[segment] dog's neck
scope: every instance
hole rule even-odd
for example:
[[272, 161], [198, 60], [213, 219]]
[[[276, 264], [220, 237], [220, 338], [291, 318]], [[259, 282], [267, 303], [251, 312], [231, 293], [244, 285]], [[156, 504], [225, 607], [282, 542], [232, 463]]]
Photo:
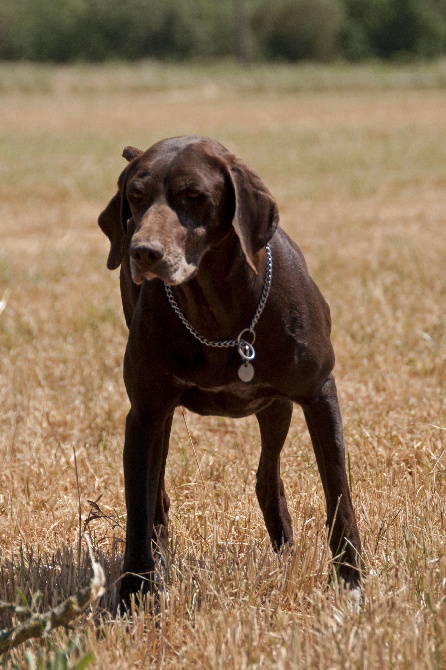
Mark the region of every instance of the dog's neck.
[[175, 298], [183, 314], [199, 333], [210, 340], [221, 340], [233, 338], [250, 325], [259, 300], [264, 282], [266, 265], [266, 251], [262, 248], [254, 257], [254, 263], [257, 270], [257, 275], [248, 264], [236, 239], [233, 245], [222, 245], [223, 249], [209, 250], [202, 259], [198, 273], [192, 280], [181, 285], [173, 287]]

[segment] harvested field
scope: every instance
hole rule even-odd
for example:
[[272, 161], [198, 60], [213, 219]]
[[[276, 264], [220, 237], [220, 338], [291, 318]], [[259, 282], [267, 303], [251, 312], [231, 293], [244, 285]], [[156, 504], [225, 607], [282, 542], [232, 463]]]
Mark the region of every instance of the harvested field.
[[[74, 626], [86, 651], [95, 653], [94, 668], [345, 668], [433, 670], [446, 668], [446, 402], [446, 92], [443, 62], [437, 69], [401, 70], [385, 77], [367, 69], [341, 73], [322, 69], [296, 79], [287, 71], [261, 70], [234, 75], [197, 67], [183, 80], [173, 66], [153, 74], [150, 63], [137, 69], [107, 68], [45, 70], [1, 65], [0, 75], [0, 600], [14, 601], [41, 590], [40, 611], [52, 607], [89, 580], [90, 567], [78, 532], [86, 526], [108, 578], [107, 593], [93, 616], [85, 616]], [[98, 215], [114, 192], [125, 144], [145, 148], [162, 137], [193, 133], [213, 136], [258, 170], [278, 200], [282, 224], [303, 249], [311, 272], [331, 306], [337, 381], [344, 421], [349, 473], [368, 572], [362, 609], [328, 582], [331, 566], [326, 535], [322, 489], [302, 413], [297, 407], [283, 454], [282, 471], [295, 530], [296, 552], [281, 560], [271, 550], [253, 489], [260, 444], [256, 418], [235, 421], [176, 412], [168, 461], [167, 484], [172, 503], [167, 597], [162, 595], [155, 615], [140, 613], [129, 626], [113, 619], [126, 523], [121, 458], [127, 402], [121, 371], [126, 336], [117, 276], [105, 268], [109, 244], [95, 223]], [[27, 643], [27, 649], [49, 655], [67, 648], [74, 632], [54, 634], [44, 643]], [[5, 667], [27, 667], [22, 647], [3, 659]], [[0, 629], [12, 623], [6, 614], [1, 614]], [[67, 652], [74, 668], [77, 653]]]

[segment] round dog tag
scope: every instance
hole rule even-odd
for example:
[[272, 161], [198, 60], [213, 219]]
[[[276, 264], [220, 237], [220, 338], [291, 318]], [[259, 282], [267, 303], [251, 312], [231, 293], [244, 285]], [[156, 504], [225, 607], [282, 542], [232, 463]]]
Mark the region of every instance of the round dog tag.
[[238, 375], [240, 379], [244, 382], [248, 382], [252, 380], [254, 376], [254, 370], [253, 366], [249, 363], [245, 361], [240, 367], [238, 371]]

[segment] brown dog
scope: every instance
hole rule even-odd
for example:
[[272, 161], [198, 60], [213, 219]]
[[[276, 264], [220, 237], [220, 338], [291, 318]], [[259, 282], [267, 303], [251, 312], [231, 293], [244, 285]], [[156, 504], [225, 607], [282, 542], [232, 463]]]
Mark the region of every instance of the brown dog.
[[127, 604], [132, 593], [149, 590], [154, 571], [153, 542], [166, 543], [169, 501], [163, 482], [173, 413], [179, 405], [199, 414], [241, 417], [256, 414], [261, 432], [261, 453], [257, 476], [256, 493], [274, 550], [293, 541], [292, 525], [280, 473], [280, 453], [290, 426], [293, 401], [303, 408], [325, 493], [331, 549], [341, 578], [352, 587], [359, 584], [361, 571], [360, 540], [346, 476], [342, 422], [332, 370], [335, 360], [330, 339], [330, 315], [328, 306], [307, 271], [301, 251], [278, 226], [278, 211], [275, 201], [257, 174], [214, 140], [188, 136], [162, 140], [144, 152], [128, 146], [122, 154], [130, 162], [118, 179], [118, 191], [99, 218], [99, 225], [110, 241], [109, 270], [121, 266], [121, 294], [129, 335], [124, 364], [124, 378], [131, 405], [126, 424], [124, 462], [127, 532], [121, 598]]

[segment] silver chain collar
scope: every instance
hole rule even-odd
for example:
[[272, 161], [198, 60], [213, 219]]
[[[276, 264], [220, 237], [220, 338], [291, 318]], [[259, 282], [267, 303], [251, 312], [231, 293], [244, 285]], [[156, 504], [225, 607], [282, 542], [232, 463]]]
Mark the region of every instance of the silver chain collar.
[[[209, 347], [220, 348], [226, 348], [237, 347], [243, 362], [239, 372], [239, 377], [244, 381], [250, 381], [254, 374], [254, 370], [250, 362], [255, 358], [255, 350], [253, 345], [255, 340], [255, 334], [254, 329], [264, 309], [271, 288], [272, 272], [272, 252], [269, 244], [266, 244], [267, 263], [264, 282], [261, 295], [253, 318], [249, 327], [242, 330], [236, 339], [224, 340], [210, 340], [199, 333], [186, 318], [180, 309], [173, 295], [171, 287], [164, 282], [165, 291], [170, 304], [173, 309], [189, 332], [202, 344]], [[249, 342], [243, 337], [246, 332], [251, 335], [252, 341]]]

